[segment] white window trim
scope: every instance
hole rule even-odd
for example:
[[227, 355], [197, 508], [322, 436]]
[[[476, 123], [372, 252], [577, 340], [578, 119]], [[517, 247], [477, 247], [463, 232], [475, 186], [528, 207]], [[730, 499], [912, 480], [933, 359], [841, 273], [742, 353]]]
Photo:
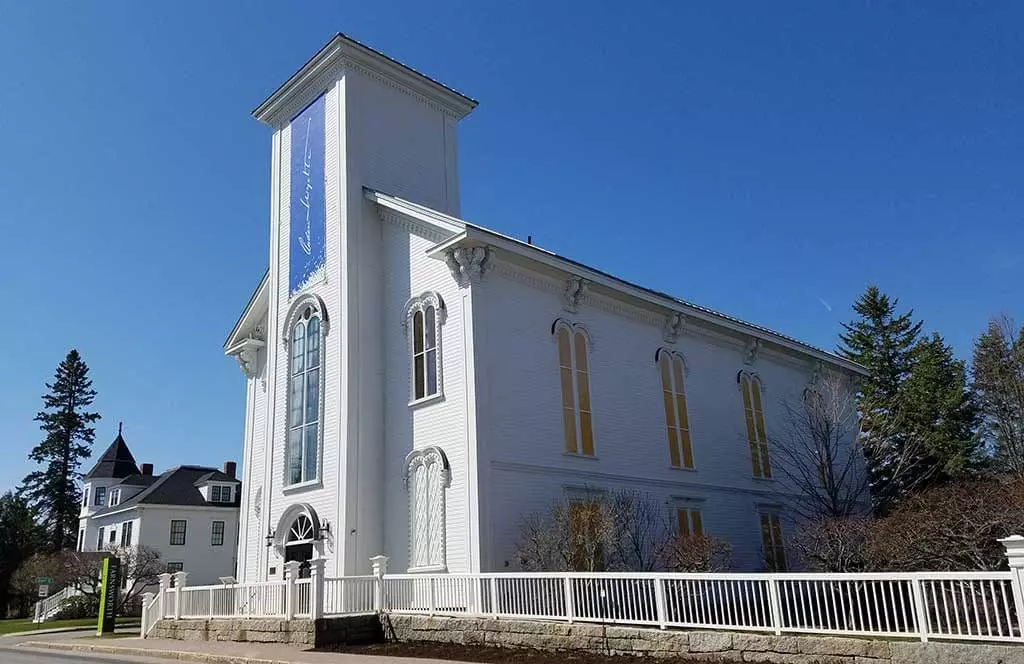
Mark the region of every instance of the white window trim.
[[[282, 470], [282, 484], [284, 492], [297, 491], [322, 486], [323, 468], [326, 369], [327, 357], [326, 341], [329, 331], [330, 323], [323, 300], [315, 294], [306, 292], [297, 296], [291, 305], [285, 320], [281, 337], [285, 355], [286, 377], [283, 387], [285, 395], [284, 434], [284, 462]], [[317, 478], [304, 480], [300, 482], [289, 482], [289, 447], [288, 440], [290, 428], [288, 419], [291, 411], [291, 396], [292, 358], [291, 339], [292, 331], [307, 307], [312, 309], [312, 314], [320, 318], [320, 336], [319, 405], [317, 428]]]
[[[408, 496], [408, 529], [409, 573], [447, 572], [447, 504], [446, 491], [451, 485], [451, 470], [446, 455], [439, 447], [432, 446], [410, 452], [406, 459], [403, 480]], [[439, 524], [437, 535], [440, 539], [440, 562], [423, 565], [413, 566], [416, 518], [409, 480], [413, 471], [420, 466], [428, 467], [433, 464], [439, 464], [441, 468], [440, 476], [440, 505]], [[428, 553], [431, 533], [428, 531]]]
[[[169, 536], [168, 538], [169, 546], [187, 546], [188, 519], [171, 519], [169, 522]], [[173, 543], [174, 525], [175, 522], [181, 522], [185, 523], [185, 528], [182, 533], [183, 537], [181, 543]]]
[[[582, 324], [572, 323], [564, 319], [557, 319], [552, 327], [552, 340], [555, 346], [556, 361], [561, 369], [560, 358], [558, 354], [558, 331], [563, 328], [569, 330], [569, 343], [576, 435], [576, 452], [563, 451], [563, 455], [576, 458], [593, 459], [599, 459], [598, 439], [594, 419], [594, 394], [592, 377], [593, 371], [590, 361], [593, 347], [592, 340], [586, 329]], [[579, 386], [577, 378], [578, 366], [576, 355], [575, 336], [577, 332], [582, 333], [586, 341], [587, 351], [587, 384], [590, 395], [591, 432], [592, 438], [593, 454], [587, 455], [583, 451], [581, 412], [579, 398]], [[559, 386], [559, 397], [560, 403], [562, 396], [560, 383]], [[560, 404], [560, 409], [565, 407]]]
[[[692, 425], [690, 423], [689, 412], [689, 400], [686, 391], [686, 382], [690, 371], [690, 367], [684, 354], [680, 351], [662, 347], [655, 352], [655, 368], [657, 372], [659, 385], [663, 394], [664, 388], [661, 375], [660, 361], [663, 354], [668, 356], [670, 367], [669, 378], [670, 378], [673, 397], [673, 408], [675, 412], [675, 426], [680, 458], [680, 466], [671, 466], [671, 457], [669, 461], [669, 467], [674, 470], [690, 472], [696, 472], [697, 466], [694, 450]], [[681, 361], [683, 369], [683, 387], [682, 394], [686, 408], [686, 417], [688, 425], [686, 430], [689, 437], [692, 467], [685, 466], [685, 457], [682, 442], [682, 429], [677, 397], [680, 393], [679, 386], [675, 384], [675, 372], [674, 363], [677, 358]], [[667, 431], [668, 422], [664, 422]]]
[[[409, 386], [409, 406], [413, 407], [443, 399], [444, 393], [442, 350], [442, 327], [446, 319], [447, 313], [445, 304], [440, 294], [435, 291], [427, 291], [408, 300], [404, 308], [402, 322], [403, 332], [408, 340], [407, 349], [410, 369]], [[433, 307], [435, 311], [434, 321], [435, 345], [435, 367], [437, 382], [437, 393], [426, 395], [421, 398], [416, 398], [415, 367], [415, 337], [410, 331], [414, 314], [418, 312], [423, 312], [425, 317], [425, 310], [429, 307]]]

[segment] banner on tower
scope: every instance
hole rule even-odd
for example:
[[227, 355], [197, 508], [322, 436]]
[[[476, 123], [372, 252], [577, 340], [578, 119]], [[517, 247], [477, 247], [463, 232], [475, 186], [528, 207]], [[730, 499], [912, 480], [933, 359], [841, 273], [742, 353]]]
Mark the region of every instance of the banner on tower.
[[325, 100], [322, 94], [291, 121], [290, 194], [289, 296], [324, 277], [325, 195]]

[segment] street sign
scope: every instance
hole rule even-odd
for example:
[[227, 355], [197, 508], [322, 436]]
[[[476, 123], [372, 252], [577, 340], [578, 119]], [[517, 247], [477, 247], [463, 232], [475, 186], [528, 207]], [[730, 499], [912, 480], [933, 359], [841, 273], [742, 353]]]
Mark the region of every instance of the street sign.
[[38, 590], [38, 598], [44, 598], [48, 597], [49, 593], [49, 588], [50, 590], [49, 584], [44, 583], [40, 583]]
[[37, 577], [36, 579], [36, 583], [39, 584], [52, 584], [53, 582], [52, 578], [48, 577]]

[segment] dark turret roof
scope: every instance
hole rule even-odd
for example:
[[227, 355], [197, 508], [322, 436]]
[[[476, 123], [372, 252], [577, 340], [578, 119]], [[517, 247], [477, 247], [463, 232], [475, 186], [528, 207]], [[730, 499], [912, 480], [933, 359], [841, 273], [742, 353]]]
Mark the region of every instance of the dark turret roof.
[[86, 480], [96, 478], [108, 478], [121, 479], [142, 473], [122, 436], [120, 431], [116, 438], [100, 458], [96, 464], [85, 476]]

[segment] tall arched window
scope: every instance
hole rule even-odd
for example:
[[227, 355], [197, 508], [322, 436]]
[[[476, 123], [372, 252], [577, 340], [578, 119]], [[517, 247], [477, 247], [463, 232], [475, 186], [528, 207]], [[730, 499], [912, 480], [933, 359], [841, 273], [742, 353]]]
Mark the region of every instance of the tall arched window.
[[762, 402], [762, 393], [761, 382], [757, 375], [746, 372], [741, 372], [737, 375], [743, 403], [746, 430], [751, 457], [753, 476], [760, 478], [771, 479], [771, 469]]
[[685, 392], [685, 366], [683, 356], [661, 348], [656, 355], [661, 380], [668, 439], [670, 460], [673, 467], [690, 469], [694, 468]]
[[558, 350], [565, 447], [567, 453], [594, 456], [594, 448], [591, 398], [589, 385], [588, 340], [585, 331], [578, 325], [572, 325], [559, 319], [554, 326], [554, 334]]
[[440, 343], [441, 329], [445, 315], [444, 302], [436, 292], [426, 292], [411, 299], [406, 303], [403, 325], [407, 335], [411, 333], [410, 343], [411, 371], [412, 381], [410, 399], [411, 404], [441, 396], [442, 392]]
[[287, 403], [287, 436], [285, 474], [285, 485], [319, 481], [320, 443], [322, 428], [323, 390], [324, 379], [323, 370], [322, 342], [327, 333], [327, 324], [322, 301], [319, 297], [310, 294], [299, 297], [293, 304], [287, 320], [285, 343], [289, 351], [288, 372], [289, 377]]
[[435, 446], [412, 451], [406, 459], [406, 484], [409, 502], [409, 569], [415, 571], [442, 571], [446, 569], [445, 520], [445, 490], [450, 484], [450, 468], [444, 452]]

